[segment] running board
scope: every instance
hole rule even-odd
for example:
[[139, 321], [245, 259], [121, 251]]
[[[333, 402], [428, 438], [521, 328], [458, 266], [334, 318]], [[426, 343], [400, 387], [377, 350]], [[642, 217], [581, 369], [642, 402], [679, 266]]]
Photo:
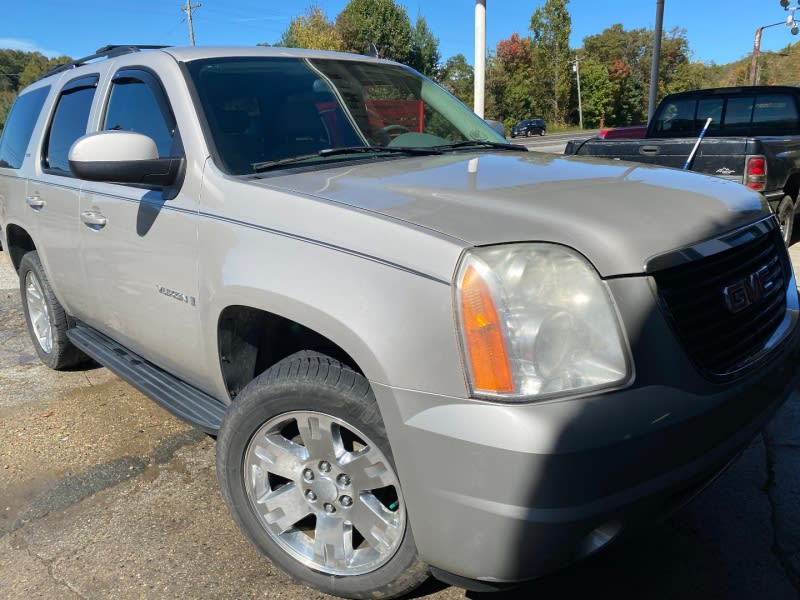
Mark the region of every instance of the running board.
[[84, 325], [79, 325], [67, 331], [68, 338], [78, 348], [181, 419], [209, 434], [216, 435], [221, 427], [227, 407], [211, 396], [186, 383], [140, 357], [101, 333]]

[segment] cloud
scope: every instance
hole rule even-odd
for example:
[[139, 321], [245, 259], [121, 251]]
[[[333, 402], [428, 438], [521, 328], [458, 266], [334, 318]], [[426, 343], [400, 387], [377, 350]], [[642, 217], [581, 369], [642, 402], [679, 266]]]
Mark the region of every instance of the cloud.
[[13, 38], [0, 38], [0, 48], [24, 51], [27, 52], [38, 52], [49, 58], [65, 55], [62, 51], [46, 49], [38, 46], [34, 41], [25, 39]]

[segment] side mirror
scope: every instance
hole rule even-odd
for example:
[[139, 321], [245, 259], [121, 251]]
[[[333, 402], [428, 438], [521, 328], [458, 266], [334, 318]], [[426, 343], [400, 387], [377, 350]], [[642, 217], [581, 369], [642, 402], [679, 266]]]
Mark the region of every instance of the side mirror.
[[505, 137], [505, 129], [503, 123], [495, 120], [488, 119], [484, 119], [486, 123], [500, 135], [500, 136]]
[[175, 183], [184, 168], [184, 158], [159, 158], [155, 142], [147, 136], [138, 133], [123, 131], [104, 131], [86, 135], [78, 139], [71, 147], [68, 157], [70, 169], [75, 176], [84, 180], [148, 185], [169, 186]]

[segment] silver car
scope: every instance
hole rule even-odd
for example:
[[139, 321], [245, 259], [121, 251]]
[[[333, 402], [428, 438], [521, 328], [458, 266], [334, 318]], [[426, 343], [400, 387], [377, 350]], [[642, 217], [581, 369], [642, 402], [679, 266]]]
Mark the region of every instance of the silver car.
[[467, 588], [490, 589], [535, 578], [585, 557], [690, 499], [743, 449], [793, 388], [798, 357], [798, 293], [780, 230], [758, 195], [737, 184], [678, 171], [534, 153], [511, 144], [449, 94], [408, 67], [374, 58], [279, 48], [209, 49], [109, 47], [57, 70], [21, 92], [0, 140], [0, 241], [19, 272], [23, 305], [36, 352], [52, 368], [66, 368], [93, 357], [184, 419], [217, 437], [217, 472], [232, 517], [253, 544], [290, 575], [324, 592], [355, 598], [389, 598], [409, 592], [430, 575]]

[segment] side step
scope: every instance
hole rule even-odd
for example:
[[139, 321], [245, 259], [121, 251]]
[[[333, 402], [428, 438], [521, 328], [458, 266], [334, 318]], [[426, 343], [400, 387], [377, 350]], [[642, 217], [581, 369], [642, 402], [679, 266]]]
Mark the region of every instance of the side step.
[[184, 382], [135, 354], [106, 336], [84, 325], [79, 325], [67, 331], [67, 336], [74, 345], [184, 421], [212, 435], [216, 435], [222, 424], [227, 407], [211, 396]]

